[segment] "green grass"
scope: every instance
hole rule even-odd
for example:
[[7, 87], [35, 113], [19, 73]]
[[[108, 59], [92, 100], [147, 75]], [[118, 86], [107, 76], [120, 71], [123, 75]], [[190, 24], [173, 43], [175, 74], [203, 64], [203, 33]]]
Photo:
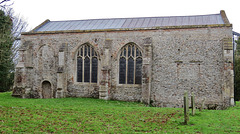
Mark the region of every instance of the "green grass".
[[190, 121], [189, 125], [183, 125], [183, 108], [163, 108], [147, 107], [140, 103], [113, 101], [106, 101], [97, 99], [83, 98], [73, 98], [51, 99], [23, 99], [11, 97], [11, 93], [0, 93], [0, 133], [76, 133], [150, 133], [240, 133], [240, 103], [237, 103], [236, 107], [229, 108], [228, 110], [205, 110], [200, 113], [197, 109], [196, 116], [190, 116]]

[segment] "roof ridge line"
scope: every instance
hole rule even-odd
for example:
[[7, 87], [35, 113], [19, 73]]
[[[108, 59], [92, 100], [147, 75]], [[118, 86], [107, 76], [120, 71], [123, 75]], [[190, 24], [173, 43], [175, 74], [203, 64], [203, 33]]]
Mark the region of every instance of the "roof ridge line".
[[145, 17], [123, 18], [113, 18], [95, 19], [77, 20], [55, 21], [46, 20], [38, 26], [31, 31], [32, 32], [47, 31], [54, 31], [73, 30], [90, 30], [97, 29], [95, 30], [103, 29], [134, 28], [146, 28], [156, 26], [156, 27], [167, 26], [174, 26], [195, 25], [203, 25], [224, 24], [229, 24], [228, 20], [226, 16], [222, 10], [220, 13], [216, 14], [195, 15], [181, 16], [174, 16], [152, 17]]
[[199, 15], [189, 15], [183, 16], [185, 15], [181, 16], [160, 16], [146, 17], [134, 17], [120, 18], [102, 18], [96, 19], [98, 18], [94, 19], [87, 19], [73, 20], [64, 20], [50, 21], [51, 22], [62, 22], [77, 21], [82, 21], [97, 20], [112, 20], [117, 19], [115, 20], [120, 19], [137, 19], [152, 18], [163, 18], [178, 17], [189, 17], [204, 16], [218, 15], [222, 15], [218, 13], [217, 14], [213, 14]]

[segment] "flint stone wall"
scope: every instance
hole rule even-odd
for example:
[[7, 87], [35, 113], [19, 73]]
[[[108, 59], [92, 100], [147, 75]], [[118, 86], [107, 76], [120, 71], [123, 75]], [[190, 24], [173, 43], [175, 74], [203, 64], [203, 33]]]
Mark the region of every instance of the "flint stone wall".
[[[153, 45], [153, 55], [152, 82], [151, 99], [152, 105], [156, 106], [171, 107], [182, 107], [183, 98], [184, 90], [187, 90], [189, 93], [194, 92], [195, 96], [198, 107], [205, 97], [206, 99], [205, 103], [210, 105], [215, 104], [220, 107], [225, 105], [222, 100], [226, 99], [226, 98], [230, 100], [229, 96], [224, 96], [224, 85], [225, 81], [224, 70], [224, 64], [225, 66], [222, 38], [231, 38], [230, 30], [226, 29], [226, 30], [216, 28], [217, 29], [203, 29], [195, 30], [197, 29], [183, 30], [175, 30], [162, 32], [159, 37], [154, 44], [159, 44], [157, 45]], [[231, 82], [231, 78], [227, 80]]]
[[[15, 89], [22, 89], [30, 88], [31, 92], [38, 93], [34, 98], [43, 98], [42, 93], [42, 81], [49, 81], [51, 84], [52, 97], [89, 97], [128, 101], [143, 101], [144, 99], [153, 106], [170, 107], [182, 107], [184, 90], [195, 93], [196, 103], [198, 106], [205, 97], [206, 99], [205, 104], [221, 107], [230, 106], [229, 102], [232, 95], [233, 86], [231, 70], [232, 57], [229, 54], [226, 62], [226, 55], [233, 50], [224, 51], [224, 39], [231, 38], [232, 34], [231, 27], [218, 27], [214, 28], [200, 28], [178, 29], [160, 29], [156, 30], [124, 31], [99, 32], [77, 33], [36, 34], [30, 35], [22, 35], [21, 41], [29, 48], [23, 49], [21, 53], [23, 57], [23, 66], [16, 67], [15, 85]], [[133, 42], [139, 47], [142, 52], [144, 61], [146, 66], [143, 67], [143, 81], [143, 85], [118, 84], [119, 53], [121, 48], [129, 42]], [[98, 69], [98, 82], [90, 84], [76, 82], [76, 53], [78, 48], [84, 43], [88, 43], [92, 45], [99, 56]], [[23, 81], [17, 83], [17, 77], [18, 73], [23, 76]], [[26, 96], [23, 90], [19, 94], [20, 98]], [[31, 57], [26, 54], [29, 51], [31, 52]], [[21, 72], [29, 72], [24, 75]], [[30, 63], [30, 67], [25, 66]]]

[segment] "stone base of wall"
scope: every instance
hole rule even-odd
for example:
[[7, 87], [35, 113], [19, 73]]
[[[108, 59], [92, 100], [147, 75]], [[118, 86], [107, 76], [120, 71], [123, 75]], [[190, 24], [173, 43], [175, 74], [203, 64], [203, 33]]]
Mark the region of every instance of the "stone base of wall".
[[[69, 89], [68, 92], [63, 92], [61, 96], [70, 97], [76, 97], [95, 98], [99, 98], [99, 88], [93, 87], [92, 89], [88, 89], [88, 90], [85, 88], [81, 90], [82, 89]], [[25, 98], [42, 98], [39, 92], [30, 88], [16, 87], [15, 86], [12, 95], [12, 96], [16, 97]], [[141, 99], [140, 91], [138, 94], [130, 92], [125, 92], [125, 94], [122, 94], [112, 93], [110, 98], [108, 99], [112, 100], [127, 101], [136, 102], [140, 102], [140, 97]], [[203, 109], [216, 110], [221, 110], [226, 109], [231, 106], [230, 105], [231, 98], [225, 98], [225, 99], [222, 103], [216, 102], [205, 102], [203, 106]], [[183, 102], [162, 102], [150, 100], [150, 106], [159, 107], [166, 107], [179, 108], [183, 108]], [[196, 102], [196, 108], [199, 109], [202, 107], [202, 102]], [[134, 89], [137, 90], [137, 89], [138, 88]]]
[[[230, 102], [229, 104], [230, 99], [226, 99], [225, 101], [221, 103], [217, 102], [205, 102], [203, 106], [203, 109], [214, 110], [223, 110], [228, 108], [229, 106], [230, 108]], [[178, 104], [177, 104], [173, 102], [155, 102], [151, 101], [150, 104], [151, 106], [156, 107], [164, 107], [179, 108], [183, 108], [183, 102]], [[200, 109], [202, 107], [202, 103], [200, 102], [196, 102], [195, 105], [197, 109]], [[190, 104], [189, 105], [190, 107]]]
[[81, 85], [77, 86], [75, 85], [71, 85], [73, 86], [69, 86], [72, 88], [68, 88], [67, 92], [66, 93], [66, 97], [82, 97], [95, 98], [99, 98], [99, 87], [95, 86], [87, 86]]
[[41, 98], [38, 92], [34, 90], [33, 90], [30, 88], [16, 87], [14, 87], [12, 95], [13, 97], [28, 98]]
[[13, 90], [12, 95], [13, 97], [17, 97], [22, 98], [22, 94], [24, 94], [22, 92], [24, 88], [20, 87], [14, 87]]

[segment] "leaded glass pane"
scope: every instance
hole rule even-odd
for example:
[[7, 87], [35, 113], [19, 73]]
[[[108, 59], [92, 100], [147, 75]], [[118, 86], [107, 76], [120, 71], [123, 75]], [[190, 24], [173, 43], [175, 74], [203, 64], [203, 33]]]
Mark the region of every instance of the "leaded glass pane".
[[136, 57], [139, 56], [139, 51], [137, 47], [136, 50]]
[[84, 56], [88, 55], [87, 54], [87, 46], [85, 44], [84, 49]]
[[133, 58], [129, 58], [128, 61], [128, 67], [127, 76], [128, 74], [127, 79], [127, 83], [129, 84], [133, 84], [134, 78], [134, 59]]
[[137, 58], [136, 60], [136, 64], [135, 77], [135, 84], [141, 84], [142, 82], [142, 58]]
[[95, 56], [93, 59], [92, 57], [92, 78], [91, 82], [93, 83], [97, 83], [97, 78], [98, 64], [98, 60]]
[[90, 82], [90, 60], [87, 56], [84, 60], [84, 82]]
[[128, 49], [128, 58], [131, 54], [131, 46], [129, 44]]
[[77, 58], [77, 82], [82, 82], [82, 58]]
[[123, 56], [123, 52], [121, 52], [120, 56]]
[[126, 48], [124, 48], [124, 56], [126, 56]]
[[90, 56], [90, 46], [87, 46], [88, 50], [88, 56]]
[[95, 52], [93, 47], [92, 50], [92, 56], [94, 56], [94, 52]]
[[119, 83], [121, 84], [125, 84], [126, 78], [126, 59], [122, 57], [121, 59], [120, 57], [119, 70]]
[[83, 49], [82, 47], [80, 52], [81, 56], [83, 56]]
[[132, 56], [136, 55], [134, 54], [135, 50], [133, 45], [132, 48]]

